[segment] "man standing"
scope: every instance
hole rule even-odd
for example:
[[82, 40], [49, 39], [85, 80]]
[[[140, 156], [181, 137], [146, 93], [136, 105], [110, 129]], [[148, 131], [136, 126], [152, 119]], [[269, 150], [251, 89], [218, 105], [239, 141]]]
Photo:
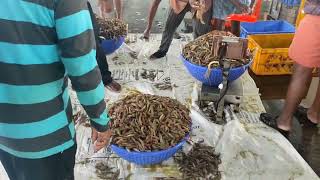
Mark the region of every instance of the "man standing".
[[[216, 30], [224, 30], [225, 22], [228, 16], [232, 14], [250, 13], [250, 10], [251, 0], [214, 0], [212, 18], [213, 16], [213, 28]], [[238, 22], [232, 22], [232, 33], [237, 36], [240, 36], [240, 23]]]
[[[295, 62], [295, 68], [287, 94], [284, 107], [280, 116], [277, 118], [269, 114], [261, 114], [260, 119], [266, 124], [277, 130], [286, 137], [288, 136], [291, 129], [293, 116], [298, 106], [307, 93], [312, 79], [312, 72], [315, 67], [320, 68], [320, 30], [319, 32], [320, 24], [320, 0], [307, 0], [304, 11], [306, 15], [300, 24], [295, 34], [295, 36], [289, 50], [289, 55]], [[302, 122], [301, 123], [310, 125], [316, 127], [320, 121], [320, 83], [319, 83], [315, 99], [312, 105], [308, 110], [306, 116], [306, 121]]]
[[114, 8], [114, 4], [115, 6], [116, 14], [116, 18], [121, 19], [123, 18], [123, 15], [122, 0], [99, 0], [98, 4], [100, 7], [101, 16], [104, 17], [105, 17], [106, 12], [107, 13], [111, 13], [113, 10]]
[[10, 0], [2, 0], [0, 8], [0, 143], [0, 160], [11, 180], [52, 180], [73, 179], [73, 169], [75, 162], [75, 156], [76, 148], [74, 122], [72, 120], [72, 109], [68, 91], [68, 76], [82, 105], [91, 119], [92, 135], [96, 150], [103, 148], [109, 141], [110, 133], [108, 126], [109, 117], [105, 111], [104, 90], [99, 69], [96, 62], [95, 39], [86, 0], [73, 1], [63, 0], [45, 0], [41, 1], [27, 0], [14, 1]]
[[[150, 7], [148, 14], [147, 21], [147, 26], [143, 33], [143, 34], [142, 38], [148, 40], [149, 40], [151, 28], [152, 28], [153, 21], [157, 11], [160, 4], [161, 0], [153, 0]], [[175, 32], [174, 34], [174, 38], [179, 39], [182, 37], [178, 34], [180, 33]]]
[[152, 26], [154, 18], [156, 14], [158, 8], [161, 1], [162, 0], [153, 0], [148, 13], [147, 26], [143, 34], [143, 38], [145, 39], [149, 39], [150, 33]]
[[101, 73], [102, 79], [102, 81], [106, 88], [114, 92], [117, 92], [121, 91], [121, 85], [112, 79], [111, 72], [110, 72], [106, 56], [100, 44], [100, 40], [99, 35], [100, 31], [100, 27], [97, 22], [95, 15], [89, 2], [87, 2], [88, 6], [88, 9], [90, 13], [92, 24], [93, 22], [93, 28], [95, 36], [96, 48], [96, 59]]
[[[174, 34], [176, 30], [179, 26], [184, 18], [187, 12], [191, 11], [195, 1], [193, 0], [189, 1], [191, 2], [190, 4], [188, 0], [170, 0], [170, 9], [166, 24], [165, 29], [162, 36], [161, 44], [158, 51], [151, 55], [149, 59], [155, 59], [164, 57], [168, 51], [170, 46], [173, 39]], [[211, 31], [212, 29], [211, 23], [210, 23], [212, 15], [212, 0], [205, 0], [205, 7], [203, 17], [204, 24], [198, 19], [194, 18], [193, 20], [193, 24], [194, 38], [196, 38]]]

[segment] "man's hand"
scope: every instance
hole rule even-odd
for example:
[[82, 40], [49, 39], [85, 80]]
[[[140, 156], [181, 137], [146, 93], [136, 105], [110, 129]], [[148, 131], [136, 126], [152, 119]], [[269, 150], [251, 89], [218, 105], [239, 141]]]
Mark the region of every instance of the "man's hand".
[[198, 0], [189, 0], [190, 5], [192, 8], [193, 9], [198, 11], [199, 10], [202, 8], [201, 5], [200, 1]]
[[96, 129], [92, 128], [92, 141], [94, 145], [94, 151], [97, 152], [108, 145], [111, 137], [112, 136], [112, 132], [113, 131], [109, 130], [105, 132], [98, 132]]

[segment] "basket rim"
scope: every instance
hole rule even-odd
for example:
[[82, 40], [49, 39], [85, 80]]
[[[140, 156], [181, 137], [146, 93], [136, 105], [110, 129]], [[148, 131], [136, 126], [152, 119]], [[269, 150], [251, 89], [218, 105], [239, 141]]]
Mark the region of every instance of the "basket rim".
[[[192, 66], [194, 66], [200, 69], [204, 70], [208, 70], [208, 67], [198, 65], [190, 62], [190, 60], [186, 58], [181, 54], [180, 53], [180, 58], [186, 63]], [[238, 67], [234, 67], [230, 69], [232, 70], [241, 70], [241, 69], [249, 67], [253, 63], [253, 59], [255, 58], [251, 58], [251, 61], [250, 59], [249, 63], [246, 64]], [[216, 68], [211, 68], [211, 71], [222, 71], [222, 69], [218, 67]]]
[[117, 150], [124, 151], [128, 154], [135, 155], [156, 155], [160, 153], [164, 153], [169, 152], [169, 151], [180, 147], [184, 145], [187, 141], [189, 139], [190, 135], [189, 134], [186, 136], [180, 141], [176, 145], [164, 150], [154, 151], [148, 152], [144, 151], [140, 152], [134, 151], [128, 151], [124, 148], [120, 147], [119, 146], [115, 144], [110, 144], [111, 148], [116, 148]]
[[104, 39], [100, 42], [102, 43], [103, 42], [108, 42], [118, 40], [122, 40], [120, 41], [125, 40], [126, 36], [120, 36], [120, 37], [112, 39]]

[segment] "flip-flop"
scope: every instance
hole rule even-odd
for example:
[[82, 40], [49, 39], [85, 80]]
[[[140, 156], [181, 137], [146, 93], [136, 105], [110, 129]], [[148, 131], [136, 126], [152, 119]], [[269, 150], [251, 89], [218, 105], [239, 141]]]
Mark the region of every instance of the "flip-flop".
[[307, 113], [308, 109], [301, 106], [300, 105], [294, 113], [294, 115], [298, 120], [301, 125], [305, 127], [316, 127], [319, 125], [316, 123], [314, 123], [308, 118]]
[[268, 126], [276, 130], [280, 133], [286, 138], [288, 139], [290, 132], [290, 131], [283, 130], [279, 128], [278, 129], [277, 120], [278, 117], [276, 117], [270, 114], [266, 113], [261, 113], [260, 116], [260, 121], [261, 121]]

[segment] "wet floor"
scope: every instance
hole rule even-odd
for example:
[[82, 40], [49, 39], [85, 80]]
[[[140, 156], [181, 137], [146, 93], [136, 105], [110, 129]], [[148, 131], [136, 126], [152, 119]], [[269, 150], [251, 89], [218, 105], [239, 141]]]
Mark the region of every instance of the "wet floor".
[[[311, 167], [319, 177], [320, 175], [320, 132], [319, 128], [305, 128], [300, 126], [297, 119], [294, 119], [293, 124], [293, 128], [292, 132], [290, 136], [290, 141], [296, 149]], [[280, 114], [284, 101], [282, 100], [271, 100], [267, 101], [263, 101], [263, 103], [268, 113], [276, 114]]]
[[318, 176], [320, 176], [320, 134], [319, 129], [314, 130], [308, 129], [303, 129], [303, 136], [302, 143], [303, 141], [302, 148], [303, 146], [302, 152], [299, 153], [302, 155], [302, 156], [309, 164], [311, 166]]

